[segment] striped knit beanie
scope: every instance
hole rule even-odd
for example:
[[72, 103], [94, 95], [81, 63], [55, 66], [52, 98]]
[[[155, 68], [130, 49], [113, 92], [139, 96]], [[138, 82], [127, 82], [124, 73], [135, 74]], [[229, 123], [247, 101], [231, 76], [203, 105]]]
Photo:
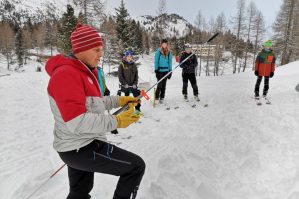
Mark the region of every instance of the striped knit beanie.
[[72, 32], [71, 36], [71, 40], [72, 50], [74, 54], [91, 49], [95, 47], [102, 46], [103, 46], [102, 38], [101, 37], [97, 31], [92, 27], [79, 24], [77, 24], [76, 29]]

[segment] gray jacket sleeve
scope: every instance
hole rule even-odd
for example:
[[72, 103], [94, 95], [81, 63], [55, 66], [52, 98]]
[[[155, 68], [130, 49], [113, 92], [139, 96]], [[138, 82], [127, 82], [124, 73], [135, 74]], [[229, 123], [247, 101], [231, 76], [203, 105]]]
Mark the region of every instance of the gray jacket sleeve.
[[[99, 133], [104, 134], [117, 128], [117, 122], [115, 116], [103, 114], [104, 110], [109, 110], [113, 108], [118, 108], [119, 106], [119, 102], [118, 104], [119, 97], [117, 96], [106, 96], [102, 98], [98, 97], [87, 98], [87, 104], [90, 104], [88, 108], [89, 111], [80, 115], [69, 121], [66, 124], [69, 130], [76, 134], [95, 133]], [[89, 102], [92, 101], [92, 103]]]
[[97, 133], [104, 134], [113, 130], [117, 128], [117, 121], [115, 117], [116, 116], [111, 115], [99, 114], [87, 112], [78, 116], [71, 120], [66, 123], [67, 126], [70, 131], [76, 134], [89, 134], [89, 133], [93, 134]]
[[110, 110], [114, 108], [118, 108], [119, 106], [119, 96], [103, 96], [105, 97], [101, 98], [105, 105], [105, 110]]

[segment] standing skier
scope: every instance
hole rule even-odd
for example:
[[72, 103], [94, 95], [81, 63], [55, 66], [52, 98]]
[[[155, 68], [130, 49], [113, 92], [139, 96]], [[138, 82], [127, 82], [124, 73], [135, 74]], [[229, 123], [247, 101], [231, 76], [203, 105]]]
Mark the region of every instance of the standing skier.
[[[198, 65], [197, 58], [195, 54], [193, 54], [190, 58], [183, 63], [180, 67], [184, 69], [182, 70], [183, 86], [183, 90], [182, 92], [186, 101], [188, 100], [188, 81], [190, 81], [193, 91], [194, 99], [197, 101], [199, 101], [198, 94], [198, 90], [195, 73], [196, 68]], [[186, 58], [192, 54], [192, 46], [188, 43], [186, 43], [185, 46], [185, 51], [181, 53], [180, 62], [181, 62], [186, 59]]]
[[269, 89], [269, 78], [271, 78], [274, 76], [275, 66], [275, 59], [276, 59], [272, 49], [272, 45], [273, 45], [271, 40], [267, 40], [263, 45], [263, 49], [259, 52], [255, 62], [255, 75], [257, 76], [257, 80], [255, 86], [255, 91], [254, 89], [255, 94], [255, 98], [259, 99], [259, 89], [263, 76], [264, 78], [264, 82], [263, 97], [266, 97]]
[[[136, 198], [137, 191], [145, 170], [145, 164], [142, 158], [107, 142], [106, 133], [118, 128], [126, 128], [131, 124], [139, 120], [139, 116], [134, 114], [134, 107], [137, 103], [139, 99], [132, 97], [120, 96], [104, 96], [103, 89], [100, 89], [97, 78], [96, 67], [102, 54], [103, 46], [102, 39], [96, 30], [89, 26], [78, 25], [71, 35], [71, 40], [73, 55], [66, 57], [62, 55], [58, 55], [50, 58], [46, 65], [46, 70], [50, 77], [48, 87], [48, 91], [51, 109], [54, 116], [55, 123], [54, 132], [54, 147], [63, 161], [68, 165], [69, 188], [69, 193], [66, 199], [89, 199], [91, 196], [89, 194], [93, 187], [94, 179], [94, 172], [120, 176], [114, 194], [113, 199], [123, 199]], [[126, 105], [129, 102], [129, 109], [115, 116], [105, 114], [104, 111]]]
[[[198, 96], [198, 89], [195, 72], [196, 72], [196, 68], [198, 65], [197, 56], [194, 54], [180, 66], [182, 68], [182, 72], [183, 86], [182, 93], [186, 102], [188, 99], [188, 95], [187, 91], [188, 85], [188, 81], [190, 81], [193, 91], [194, 97], [196, 101], [200, 101], [199, 97]], [[186, 59], [186, 58], [192, 54], [192, 48], [190, 44], [186, 42], [185, 47], [185, 51], [181, 53], [180, 62], [181, 62]]]
[[[138, 71], [137, 67], [133, 58], [133, 52], [131, 51], [125, 51], [122, 62], [120, 64], [118, 70], [118, 75], [121, 86], [121, 92], [122, 90], [125, 94], [125, 96], [129, 96], [131, 92], [135, 98], [136, 97], [140, 95], [140, 91], [137, 86], [138, 84]], [[138, 103], [138, 104], [135, 108], [137, 109], [136, 110], [140, 111], [140, 103]]]
[[[165, 39], [164, 38], [161, 42], [161, 44], [160, 48], [157, 49], [155, 55], [155, 60], [154, 64], [157, 81], [158, 81], [164, 77], [168, 72], [172, 70], [172, 54], [170, 50], [168, 45], [168, 41]], [[165, 97], [165, 95], [167, 80], [171, 78], [171, 74], [169, 74], [167, 78], [164, 79], [158, 84], [155, 95], [155, 100], [159, 100], [160, 104], [161, 102], [162, 104]]]

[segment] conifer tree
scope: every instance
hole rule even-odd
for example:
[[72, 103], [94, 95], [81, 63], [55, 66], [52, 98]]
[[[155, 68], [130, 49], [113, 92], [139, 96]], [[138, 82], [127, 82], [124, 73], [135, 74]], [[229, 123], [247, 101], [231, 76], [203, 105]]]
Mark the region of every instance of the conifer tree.
[[61, 21], [61, 26], [58, 32], [58, 47], [61, 52], [65, 53], [69, 53], [71, 52], [71, 48], [70, 37], [72, 32], [75, 28], [77, 23], [77, 19], [74, 14], [74, 10], [72, 6], [71, 5], [67, 5], [67, 12], [63, 14]]

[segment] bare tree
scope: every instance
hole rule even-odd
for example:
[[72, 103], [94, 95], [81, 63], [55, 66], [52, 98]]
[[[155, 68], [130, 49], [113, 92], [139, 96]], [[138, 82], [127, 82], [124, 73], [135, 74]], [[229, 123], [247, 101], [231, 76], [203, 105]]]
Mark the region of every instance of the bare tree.
[[216, 24], [215, 19], [212, 15], [209, 20], [209, 25], [208, 23], [209, 27], [209, 31], [210, 33], [214, 33], [216, 31], [217, 27], [217, 22]]
[[247, 66], [247, 61], [248, 57], [249, 46], [251, 38], [251, 34], [253, 30], [254, 20], [257, 14], [257, 9], [255, 3], [251, 1], [248, 8], [247, 9], [247, 37], [245, 49], [245, 58], [243, 66], [243, 72], [244, 72]]
[[[257, 13], [255, 17], [253, 26], [252, 28], [254, 32], [254, 46], [253, 59], [254, 61], [255, 60], [257, 52], [258, 52], [258, 47], [259, 45], [262, 41], [263, 37], [265, 33], [265, 23], [263, 15], [261, 12], [262, 11], [257, 11]], [[253, 61], [253, 63], [252, 70], [254, 70], [255, 62]]]
[[206, 76], [210, 76], [210, 67], [209, 69], [210, 61], [210, 50], [211, 48], [209, 43], [208, 45], [208, 52], [207, 56], [206, 71]]
[[202, 29], [203, 33], [205, 31], [207, 31], [207, 23], [205, 17], [202, 17]]
[[23, 46], [24, 44], [24, 64], [28, 63], [27, 62], [27, 58], [29, 54], [29, 49], [32, 49], [33, 47], [33, 43], [31, 37], [32, 39], [32, 35], [29, 29], [29, 26], [27, 25], [26, 24], [23, 28], [22, 34], [23, 34], [24, 41]]
[[160, 38], [164, 38], [165, 36], [165, 31], [164, 33], [165, 25], [165, 19], [167, 11], [166, 8], [166, 0], [159, 0], [159, 2], [157, 10], [158, 18], [159, 18], [158, 22], [157, 26], [158, 24], [158, 31], [157, 29]]
[[12, 59], [13, 51], [13, 50], [15, 46], [15, 34], [12, 28], [8, 22], [1, 22], [0, 25], [0, 50], [2, 54], [6, 57], [7, 64], [7, 68], [9, 71], [10, 67], [10, 63]]
[[297, 0], [284, 0], [283, 4], [274, 24], [273, 28], [275, 32], [274, 38], [276, 45], [276, 49], [281, 52], [281, 65], [282, 65], [286, 64], [295, 59], [294, 52], [295, 52], [298, 44], [295, 43], [295, 36], [297, 31], [296, 24], [298, 24], [298, 7], [299, 1]]
[[106, 16], [104, 11], [105, 9], [105, 4], [103, 0], [73, 0], [74, 4], [80, 8], [82, 13], [83, 13], [83, 18], [81, 22], [83, 23], [92, 25], [98, 27], [102, 24]]
[[43, 24], [44, 28], [43, 31], [44, 29], [43, 37], [44, 35], [44, 43], [46, 47], [50, 48], [51, 57], [53, 54], [53, 47], [57, 45], [57, 41], [58, 27], [57, 29], [58, 16], [55, 15], [55, 5], [51, 3], [47, 3], [46, 6], [46, 12], [44, 18]]
[[143, 45], [144, 49], [143, 53], [146, 53], [148, 56], [150, 52], [150, 38], [149, 34], [144, 31], [143, 34], [143, 38], [142, 36], [143, 40]]
[[294, 25], [294, 40], [296, 44], [295, 47], [294, 51], [294, 55], [295, 59], [298, 59], [299, 57], [299, 1], [297, 0], [296, 6], [294, 12], [295, 10]]
[[197, 16], [196, 15], [195, 25], [198, 31], [201, 31], [202, 26], [202, 22], [203, 18], [200, 10], [199, 9]]
[[[198, 47], [201, 41], [202, 32], [204, 31], [203, 26], [204, 22], [205, 24], [205, 20], [200, 10], [199, 10], [195, 20], [195, 22], [197, 33], [197, 42], [196, 42], [198, 45]], [[199, 67], [196, 68], [196, 74], [197, 72], [199, 76], [201, 75], [202, 65], [202, 58], [201, 53], [199, 53]], [[201, 52], [201, 48], [200, 50], [199, 52]], [[202, 48], [202, 46], [199, 47]], [[198, 48], [197, 51], [199, 50]]]
[[37, 52], [36, 51], [37, 57], [40, 53], [40, 51], [38, 50], [44, 49], [45, 45], [44, 44], [44, 33], [45, 29], [44, 24], [41, 23], [33, 30], [32, 34], [32, 38], [35, 44], [35, 45]]
[[216, 21], [216, 32], [222, 32], [222, 34], [225, 30], [227, 25], [226, 22], [226, 18], [224, 13], [223, 12], [217, 16]]
[[246, 6], [245, 1], [247, 0], [238, 0], [237, 5], [237, 13], [236, 15], [232, 20], [236, 35], [236, 40], [234, 44], [234, 48], [233, 48], [235, 56], [234, 56], [233, 73], [236, 73], [237, 68], [237, 64], [238, 54], [240, 54], [240, 50], [239, 47], [240, 47], [239, 43], [240, 39], [244, 32], [245, 28], [245, 8]]
[[[223, 45], [224, 41], [224, 37], [222, 36], [217, 38], [216, 37], [216, 41], [217, 45], [216, 46], [214, 60], [215, 58], [214, 71], [214, 76], [218, 76], [219, 74], [219, 66], [222, 59], [222, 52], [221, 45]], [[224, 13], [223, 12], [217, 16], [216, 21], [216, 32], [220, 32], [223, 36], [223, 34], [226, 28], [226, 18]]]

